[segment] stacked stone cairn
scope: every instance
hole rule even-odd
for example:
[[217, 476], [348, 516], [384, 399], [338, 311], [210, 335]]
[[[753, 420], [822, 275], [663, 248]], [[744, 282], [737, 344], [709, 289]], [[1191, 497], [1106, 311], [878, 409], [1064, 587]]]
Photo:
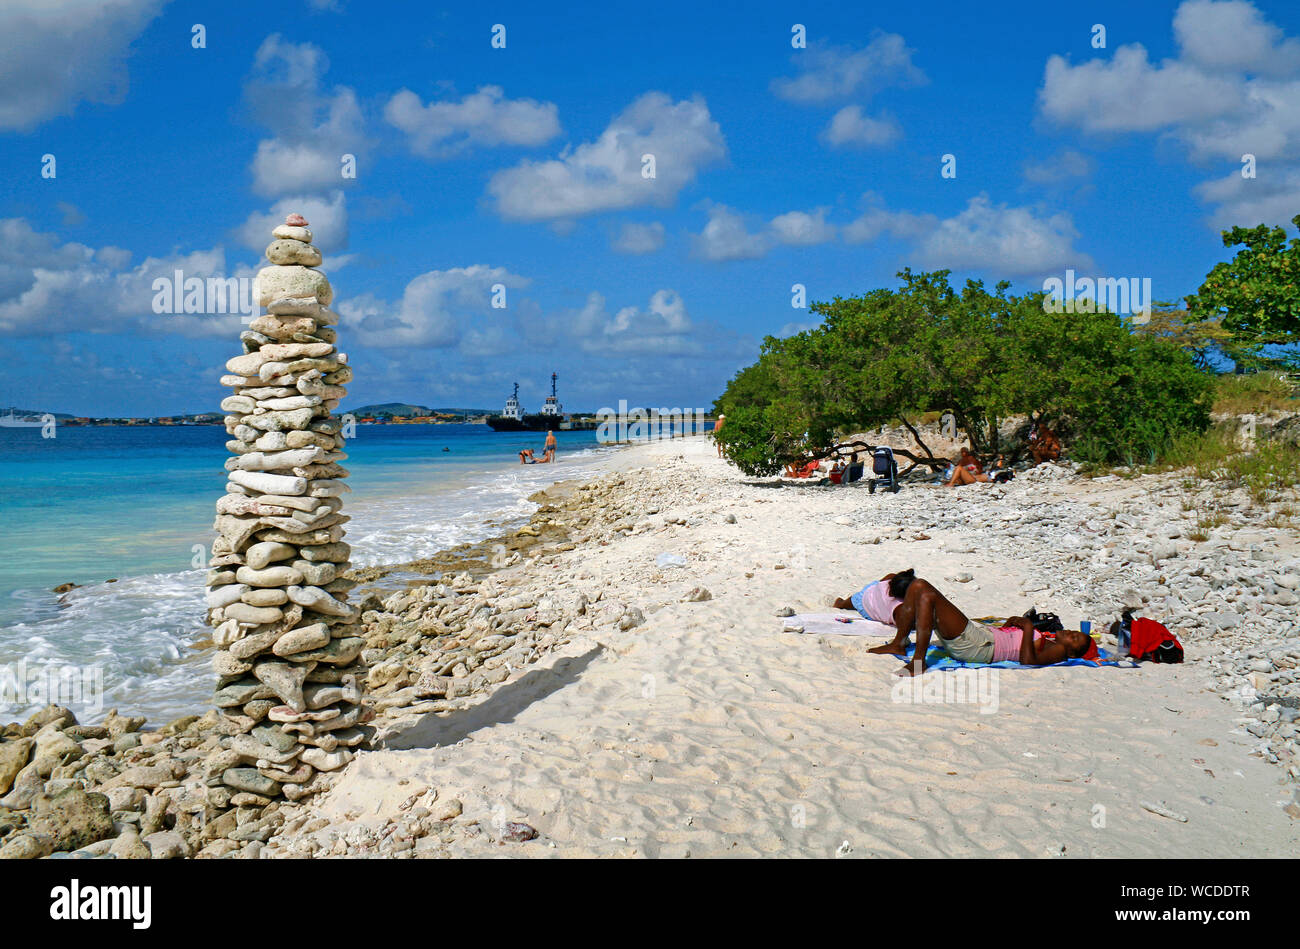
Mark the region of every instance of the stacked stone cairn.
[[218, 678], [215, 700], [223, 721], [222, 749], [208, 761], [209, 793], [234, 806], [263, 806], [281, 796], [295, 801], [328, 785], [324, 775], [345, 766], [366, 738], [371, 709], [360, 701], [364, 671], [358, 660], [365, 642], [357, 627], [359, 608], [347, 603], [350, 547], [344, 542], [343, 496], [347, 491], [342, 421], [333, 416], [353, 371], [335, 347], [337, 315], [328, 309], [333, 294], [306, 220], [293, 213], [275, 231], [265, 254], [271, 264], [257, 274], [254, 295], [258, 306], [266, 308], [240, 336], [245, 353], [228, 361], [221, 381], [235, 393], [222, 400], [229, 448], [227, 493], [218, 501], [207, 598], [217, 651], [213, 664]]

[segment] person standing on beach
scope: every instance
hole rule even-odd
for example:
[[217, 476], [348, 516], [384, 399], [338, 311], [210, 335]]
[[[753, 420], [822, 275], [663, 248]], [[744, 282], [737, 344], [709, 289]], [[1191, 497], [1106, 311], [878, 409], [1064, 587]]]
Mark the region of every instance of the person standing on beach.
[[553, 430], [548, 429], [544, 449], [544, 455], [550, 455], [550, 460], [554, 461], [554, 456], [557, 446], [557, 440]]
[[723, 447], [717, 436], [723, 426], [726, 417], [725, 414], [719, 414], [714, 427], [714, 438], [717, 449], [718, 457], [723, 457]]

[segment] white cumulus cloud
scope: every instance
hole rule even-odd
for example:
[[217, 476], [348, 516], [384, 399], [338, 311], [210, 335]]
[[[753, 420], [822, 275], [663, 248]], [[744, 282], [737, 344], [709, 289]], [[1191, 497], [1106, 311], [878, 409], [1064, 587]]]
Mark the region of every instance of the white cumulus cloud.
[[718, 262], [761, 258], [779, 245], [808, 246], [829, 242], [836, 237], [836, 227], [827, 221], [828, 208], [819, 208], [811, 212], [795, 210], [776, 216], [756, 230], [750, 231], [744, 215], [724, 205], [714, 204], [708, 208], [708, 220], [701, 232], [692, 238], [693, 252], [701, 259]]
[[446, 154], [475, 145], [490, 146], [507, 145], [534, 146], [543, 144], [561, 133], [557, 107], [554, 103], [525, 99], [506, 99], [502, 87], [488, 85], [456, 101], [434, 101], [424, 104], [414, 92], [404, 89], [393, 95], [384, 107], [384, 117], [389, 123], [407, 134], [412, 150], [426, 156]]
[[1260, 224], [1289, 225], [1291, 218], [1300, 212], [1300, 167], [1280, 168], [1278, 173], [1255, 179], [1244, 179], [1239, 172], [1234, 171], [1222, 177], [1202, 182], [1195, 187], [1195, 192], [1202, 201], [1214, 205], [1209, 223], [1217, 229], [1229, 229], [1234, 226], [1252, 227]]
[[730, 261], [761, 258], [771, 249], [771, 237], [761, 232], [751, 232], [747, 229], [743, 217], [732, 209], [722, 205], [713, 205], [708, 212], [708, 221], [700, 234], [694, 236], [692, 242], [696, 255], [709, 261]]
[[1260, 177], [1232, 188], [1210, 181], [1195, 190], [1200, 199], [1217, 204], [1209, 218], [1216, 227], [1227, 221], [1247, 226], [1288, 221], [1295, 213], [1290, 183], [1300, 168], [1300, 39], [1289, 37], [1246, 0], [1187, 0], [1179, 6], [1171, 23], [1179, 54], [1153, 64], [1142, 44], [1122, 45], [1112, 56], [1074, 65], [1060, 55], [1048, 58], [1038, 104], [1044, 117], [1089, 133], [1149, 133], [1180, 143], [1194, 162], [1240, 163], [1247, 154], [1261, 162]]
[[1028, 207], [1015, 207], [991, 202], [985, 194], [970, 199], [966, 208], [957, 215], [940, 221], [920, 239], [917, 248], [923, 266], [933, 269], [944, 268], [994, 271], [1000, 276], [1021, 276], [1042, 274], [1070, 267], [1084, 269], [1092, 266], [1092, 260], [1073, 246], [1079, 235], [1068, 213], [1045, 214]]
[[1208, 70], [1286, 75], [1300, 68], [1300, 40], [1285, 37], [1282, 30], [1266, 20], [1254, 4], [1243, 0], [1189, 0], [1179, 7], [1174, 16], [1173, 31], [1184, 58]]
[[882, 114], [879, 118], [866, 115], [859, 105], [848, 105], [838, 111], [822, 134], [823, 140], [833, 146], [849, 146], [868, 147], [888, 145], [902, 137], [902, 131], [897, 121], [890, 116]]
[[[313, 242], [324, 254], [347, 247], [349, 232], [349, 220], [345, 197], [340, 190], [327, 197], [304, 195], [283, 198], [274, 203], [267, 212], [253, 212], [237, 230], [237, 236], [241, 244], [260, 253], [273, 239], [272, 230], [283, 222], [290, 213], [299, 213], [306, 219], [313, 234]], [[330, 267], [328, 257], [324, 268]]]
[[1092, 174], [1094, 163], [1092, 159], [1076, 150], [1067, 148], [1045, 159], [1025, 161], [1023, 168], [1024, 176], [1027, 181], [1036, 184], [1053, 184], [1077, 178], [1086, 178]]
[[529, 281], [502, 268], [476, 264], [471, 266], [425, 272], [408, 283], [400, 299], [394, 304], [365, 293], [340, 302], [337, 307], [344, 324], [361, 344], [379, 348], [425, 347], [447, 348], [458, 346], [471, 332], [482, 338], [493, 325], [509, 318], [509, 311], [492, 308], [493, 287], [501, 283], [506, 289], [508, 303], [510, 290], [526, 288]]
[[[668, 207], [703, 168], [722, 159], [726, 151], [721, 131], [701, 96], [675, 102], [661, 92], [646, 93], [617, 115], [597, 140], [565, 149], [558, 158], [542, 161], [526, 161], [493, 175], [487, 189], [502, 217], [526, 220], [553, 220], [642, 206]], [[644, 176], [645, 156], [653, 157], [655, 177]]]
[[76, 242], [61, 243], [56, 235], [35, 231], [24, 218], [0, 219], [0, 336], [33, 337], [85, 332], [152, 337], [170, 336], [235, 338], [244, 327], [240, 313], [154, 313], [155, 280], [174, 281], [178, 270], [185, 279], [232, 278], [252, 278], [255, 272], [249, 265], [229, 266], [224, 250], [220, 247], [148, 258], [131, 267], [131, 253], [116, 247], [93, 248]]
[[812, 212], [792, 211], [773, 218], [769, 225], [771, 232], [779, 243], [790, 245], [807, 246], [825, 243], [834, 239], [837, 229], [826, 220], [828, 208], [820, 208]]
[[937, 226], [939, 218], [933, 214], [889, 210], [881, 205], [879, 196], [870, 192], [864, 196], [868, 208], [842, 229], [844, 240], [849, 243], [863, 243], [873, 241], [885, 235], [908, 241], [918, 240]]
[[126, 65], [131, 45], [164, 7], [166, 0], [5, 0], [0, 5], [0, 130], [30, 130], [51, 117], [72, 113], [79, 101], [116, 105], [125, 99], [129, 83]]
[[322, 77], [329, 67], [325, 53], [313, 44], [285, 42], [277, 33], [267, 37], [255, 53], [253, 70], [244, 92], [257, 120], [275, 133], [274, 137], [260, 141], [252, 164], [253, 190], [264, 197], [333, 190], [347, 184], [353, 179], [343, 177], [343, 155], [352, 155], [359, 162], [371, 149], [360, 104], [354, 90], [342, 86], [327, 92], [322, 87]]
[[645, 307], [630, 305], [622, 307], [611, 315], [608, 311], [606, 298], [599, 292], [591, 291], [583, 308], [563, 315], [561, 322], [582, 351], [595, 354], [616, 355], [699, 356], [707, 351], [706, 340], [720, 332], [716, 328], [699, 326], [692, 320], [680, 295], [672, 289], [660, 289], [653, 294]]
[[855, 96], [868, 98], [888, 86], [922, 85], [927, 79], [923, 71], [912, 63], [913, 50], [908, 47], [903, 37], [897, 34], [877, 33], [863, 48], [841, 47], [815, 44], [792, 55], [792, 61], [799, 67], [797, 76], [773, 80], [772, 89], [779, 97], [798, 103], [818, 103]]
[[663, 246], [665, 239], [665, 230], [662, 223], [655, 221], [644, 224], [635, 222], [625, 222], [613, 244], [614, 249], [622, 253], [633, 255], [642, 255], [655, 252]]

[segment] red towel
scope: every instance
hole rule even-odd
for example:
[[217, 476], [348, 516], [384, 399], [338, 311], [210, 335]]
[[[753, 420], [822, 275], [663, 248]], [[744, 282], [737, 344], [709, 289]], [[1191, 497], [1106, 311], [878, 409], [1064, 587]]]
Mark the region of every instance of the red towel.
[[1139, 617], [1132, 620], [1130, 639], [1129, 656], [1140, 661], [1151, 656], [1165, 641], [1172, 641], [1177, 649], [1178, 659], [1174, 660], [1165, 657], [1163, 661], [1182, 661], [1183, 648], [1177, 638], [1162, 624], [1151, 619]]

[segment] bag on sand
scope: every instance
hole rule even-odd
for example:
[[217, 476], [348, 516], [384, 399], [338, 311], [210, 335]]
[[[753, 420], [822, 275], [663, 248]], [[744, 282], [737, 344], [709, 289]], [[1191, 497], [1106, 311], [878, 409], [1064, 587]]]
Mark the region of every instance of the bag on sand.
[[1130, 612], [1124, 611], [1121, 619], [1112, 624], [1111, 633], [1116, 636], [1121, 654], [1127, 653], [1129, 657], [1137, 661], [1149, 661], [1155, 663], [1182, 663], [1184, 659], [1184, 650], [1178, 639], [1162, 624], [1154, 620], [1140, 617], [1134, 618]]
[[1035, 631], [1047, 633], [1054, 633], [1064, 631], [1064, 625], [1056, 613], [1040, 613], [1032, 607], [1023, 617], [1032, 621]]

